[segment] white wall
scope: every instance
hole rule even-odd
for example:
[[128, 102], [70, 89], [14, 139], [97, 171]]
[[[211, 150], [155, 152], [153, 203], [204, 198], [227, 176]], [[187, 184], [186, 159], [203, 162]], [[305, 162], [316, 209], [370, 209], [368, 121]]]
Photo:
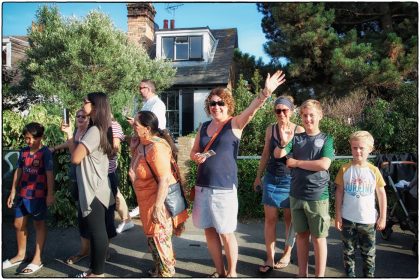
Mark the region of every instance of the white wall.
[[206, 121], [210, 120], [210, 119], [207, 115], [204, 109], [204, 102], [210, 91], [211, 90], [200, 89], [194, 91], [194, 129], [198, 129], [199, 125]]

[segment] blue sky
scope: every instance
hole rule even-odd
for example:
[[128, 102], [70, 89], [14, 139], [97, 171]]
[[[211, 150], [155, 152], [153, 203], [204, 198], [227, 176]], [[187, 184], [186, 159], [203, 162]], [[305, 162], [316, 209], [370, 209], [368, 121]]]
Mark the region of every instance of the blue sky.
[[[167, 4], [163, 3], [154, 3], [156, 11], [155, 22], [162, 28], [164, 19], [175, 19], [175, 28], [202, 27], [207, 26], [212, 29], [233, 28], [238, 28], [238, 41], [240, 50], [256, 57], [257, 60], [261, 56], [266, 64], [270, 59], [264, 54], [263, 45], [266, 41], [261, 26], [262, 14], [258, 12], [255, 3], [207, 3], [185, 2], [175, 9], [173, 14], [167, 10]], [[27, 29], [35, 18], [35, 13], [39, 6], [45, 4], [45, 2], [2, 2], [2, 36], [15, 35], [26, 35]], [[121, 30], [127, 31], [127, 16], [126, 3], [86, 2], [58, 2], [57, 5], [61, 13], [65, 17], [71, 16], [84, 17], [90, 11], [94, 9], [99, 9], [104, 13], [111, 17], [116, 27]]]

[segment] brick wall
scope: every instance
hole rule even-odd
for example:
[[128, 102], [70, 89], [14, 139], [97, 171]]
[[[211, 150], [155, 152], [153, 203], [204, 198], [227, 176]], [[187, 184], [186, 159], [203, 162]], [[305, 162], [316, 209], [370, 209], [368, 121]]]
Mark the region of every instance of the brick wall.
[[190, 137], [179, 137], [178, 140], [178, 164], [180, 171], [181, 175], [185, 180], [185, 177], [188, 172], [188, 167], [187, 163], [190, 159], [190, 152], [192, 147], [194, 143], [194, 138]]

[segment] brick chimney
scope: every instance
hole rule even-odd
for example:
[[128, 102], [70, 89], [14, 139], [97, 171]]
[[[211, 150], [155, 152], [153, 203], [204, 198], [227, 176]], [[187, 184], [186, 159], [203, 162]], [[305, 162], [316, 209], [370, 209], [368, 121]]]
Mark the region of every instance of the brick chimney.
[[152, 3], [142, 2], [138, 3], [127, 3], [128, 31], [127, 33], [129, 41], [133, 42], [138, 45], [144, 47], [150, 55], [150, 52], [154, 42], [155, 36], [155, 24], [154, 19], [156, 11]]
[[163, 29], [168, 29], [168, 21], [169, 20], [165, 19], [164, 18]]

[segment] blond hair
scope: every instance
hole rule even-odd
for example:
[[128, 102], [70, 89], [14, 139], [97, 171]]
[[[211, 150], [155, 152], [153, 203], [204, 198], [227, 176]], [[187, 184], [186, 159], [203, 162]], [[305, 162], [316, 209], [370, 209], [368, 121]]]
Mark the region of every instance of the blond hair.
[[323, 113], [321, 103], [318, 101], [313, 99], [309, 99], [302, 103], [301, 107], [300, 105], [300, 109], [299, 111], [301, 115], [303, 110], [303, 109], [310, 108], [314, 108], [322, 115]]
[[349, 138], [349, 143], [350, 143], [355, 140], [359, 140], [365, 142], [372, 151], [374, 148], [374, 139], [372, 135], [367, 131], [357, 131], [353, 133], [352, 133]]

